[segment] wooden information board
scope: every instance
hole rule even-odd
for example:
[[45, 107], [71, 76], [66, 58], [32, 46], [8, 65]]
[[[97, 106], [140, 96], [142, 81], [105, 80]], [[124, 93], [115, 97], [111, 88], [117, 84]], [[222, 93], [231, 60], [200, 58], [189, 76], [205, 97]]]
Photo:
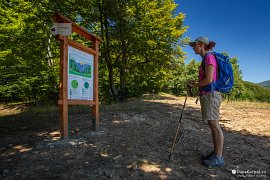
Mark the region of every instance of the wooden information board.
[[99, 51], [99, 45], [101, 42], [100, 38], [90, 33], [85, 29], [75, 23], [69, 19], [57, 13], [54, 16], [54, 21], [58, 23], [71, 23], [72, 27], [72, 33], [76, 33], [87, 40], [91, 41], [93, 45], [92, 47], [86, 47], [79, 43], [75, 41], [70, 40], [67, 36], [63, 36], [59, 33], [56, 37], [60, 42], [60, 84], [59, 99], [58, 103], [60, 108], [60, 133], [62, 139], [68, 136], [68, 105], [87, 105], [91, 106], [92, 112], [94, 119], [89, 127], [92, 130], [98, 131], [99, 127], [99, 110], [98, 87], [98, 59], [100, 54]]

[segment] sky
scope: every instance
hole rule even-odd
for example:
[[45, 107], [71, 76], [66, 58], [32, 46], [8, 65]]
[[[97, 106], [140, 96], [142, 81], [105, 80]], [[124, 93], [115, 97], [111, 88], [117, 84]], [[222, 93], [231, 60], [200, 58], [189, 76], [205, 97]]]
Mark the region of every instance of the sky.
[[[183, 37], [189, 36], [193, 40], [200, 36], [205, 36], [209, 38], [209, 40], [216, 42], [216, 46], [213, 50], [217, 52], [227, 52], [232, 57], [237, 57], [241, 71], [242, 71], [243, 80], [255, 83], [258, 83], [263, 81], [270, 80], [270, 0], [175, 0], [178, 5], [176, 11], [177, 13], [181, 12], [186, 15], [184, 22], [184, 25], [189, 27]], [[201, 57], [195, 54], [191, 47], [184, 47], [183, 49], [187, 54], [188, 60], [193, 58], [201, 62]]]

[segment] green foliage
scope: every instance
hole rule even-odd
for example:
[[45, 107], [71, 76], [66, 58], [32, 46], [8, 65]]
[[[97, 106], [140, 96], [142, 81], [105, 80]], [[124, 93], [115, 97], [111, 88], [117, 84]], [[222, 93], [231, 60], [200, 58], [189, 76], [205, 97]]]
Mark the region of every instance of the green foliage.
[[50, 19], [46, 19], [51, 16], [47, 14], [46, 10], [37, 3], [28, 2], [20, 0], [13, 0], [11, 1], [6, 1], [0, 5], [0, 15], [1, 13], [0, 24], [1, 38], [0, 43], [1, 51], [0, 56], [1, 72], [0, 95], [1, 101], [15, 101], [28, 100], [32, 101], [47, 100], [52, 97], [55, 99], [58, 93], [57, 85], [58, 63], [58, 50], [51, 48], [57, 44], [53, 43], [49, 33], [49, 28], [52, 23]]
[[243, 99], [244, 99], [252, 101], [268, 102], [269, 104], [270, 100], [270, 90], [268, 88], [264, 87], [261, 86], [250, 82], [246, 82], [246, 81], [244, 82], [245, 90], [242, 95]]
[[101, 69], [101, 73], [108, 76], [107, 86], [114, 97], [120, 99], [148, 92], [158, 91], [163, 88], [164, 80], [169, 72], [173, 67], [175, 56], [183, 54], [179, 49], [177, 42], [185, 31], [187, 29], [181, 26], [184, 18], [183, 14], [174, 15], [174, 11], [176, 4], [172, 1], [157, 1], [143, 0], [141, 1], [118, 1], [117, 3], [112, 1], [109, 6], [107, 1], [99, 1], [99, 13], [101, 21], [101, 36], [104, 42], [101, 48], [102, 54], [105, 54], [101, 58], [101, 63], [105, 62], [108, 69], [108, 73]]
[[[0, 5], [0, 80], [0, 101], [32, 101], [43, 102], [54, 101], [58, 99], [59, 68], [60, 44], [49, 32], [53, 22], [52, 15], [56, 12], [60, 13], [74, 21], [96, 35], [101, 37], [103, 41], [100, 48], [101, 55], [99, 63], [99, 92], [101, 101], [108, 102], [116, 99], [120, 100], [129, 97], [139, 96], [144, 93], [165, 91], [179, 95], [185, 94], [187, 80], [197, 79], [199, 63], [194, 60], [185, 63], [185, 54], [181, 48], [188, 43], [188, 38], [181, 38], [188, 28], [183, 25], [185, 15], [181, 13], [175, 14], [176, 3], [171, 0], [120, 0], [116, 1], [96, 0], [88, 0], [80, 1], [74, 0], [60, 1], [46, 0], [42, 1], [4, 0]], [[237, 99], [245, 99], [269, 102], [269, 92], [263, 88], [247, 82], [243, 82], [242, 75], [237, 58], [231, 58], [234, 70], [235, 85], [230, 97]], [[73, 35], [69, 38], [90, 47], [91, 43], [86, 41], [77, 35]], [[71, 67], [76, 69], [73, 63]]]
[[264, 81], [260, 83], [257, 83], [260, 85], [265, 87], [270, 88], [270, 80], [266, 81]]
[[[198, 77], [198, 69], [200, 65], [201, 64], [197, 62], [193, 59], [187, 64], [185, 64], [183, 60], [180, 60], [176, 67], [175, 65], [175, 70], [174, 70], [171, 78], [168, 82], [169, 92], [170, 92], [176, 95], [184, 95], [186, 92], [186, 85], [188, 81], [197, 79]], [[196, 94], [195, 91], [194, 93]]]
[[[235, 99], [242, 99], [243, 97], [242, 95], [245, 88], [242, 78], [242, 71], [240, 70], [239, 63], [238, 59], [235, 57], [234, 57], [230, 59], [231, 62], [233, 67], [234, 77], [234, 84], [232, 92], [230, 94], [230, 98]], [[229, 55], [226, 53], [225, 53], [225, 54]]]
[[[141, 1], [133, 0], [128, 1], [124, 0], [116, 1], [95, 0], [77, 1], [53, 1], [51, 0], [39, 1], [12, 0], [1, 3], [1, 23], [0, 28], [1, 32], [0, 41], [1, 52], [0, 54], [1, 74], [0, 95], [1, 101], [22, 101], [20, 100], [41, 101], [56, 100], [58, 88], [59, 44], [50, 34], [50, 28], [52, 24], [52, 16], [54, 12], [58, 12], [75, 21], [79, 19], [78, 23], [97, 35], [101, 36], [104, 41], [100, 48], [102, 55], [100, 59], [100, 90], [101, 98], [108, 99], [110, 95], [122, 98], [139, 95], [146, 92], [159, 91], [164, 88], [166, 80], [171, 73], [176, 55], [180, 56], [182, 53], [177, 43], [187, 28], [182, 27], [184, 16], [183, 14], [175, 14], [174, 10], [176, 5], [172, 0], [156, 1], [145, 0]], [[88, 45], [84, 40], [73, 34], [71, 38], [81, 43]], [[48, 93], [53, 96], [47, 96]]]

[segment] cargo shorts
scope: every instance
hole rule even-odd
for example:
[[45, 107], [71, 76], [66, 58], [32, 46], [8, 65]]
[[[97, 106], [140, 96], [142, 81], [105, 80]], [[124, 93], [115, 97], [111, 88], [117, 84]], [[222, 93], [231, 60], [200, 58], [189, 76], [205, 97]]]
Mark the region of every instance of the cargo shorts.
[[211, 92], [204, 94], [203, 93], [200, 97], [201, 110], [202, 114], [202, 119], [205, 120], [219, 120], [220, 118], [220, 111], [219, 109], [222, 101], [222, 97], [220, 92], [214, 91], [215, 92]]

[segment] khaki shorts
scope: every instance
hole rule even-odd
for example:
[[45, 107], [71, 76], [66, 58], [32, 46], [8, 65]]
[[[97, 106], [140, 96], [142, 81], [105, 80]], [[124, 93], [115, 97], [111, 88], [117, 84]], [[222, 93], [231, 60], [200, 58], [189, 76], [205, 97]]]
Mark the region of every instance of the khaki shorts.
[[209, 93], [201, 95], [200, 98], [201, 109], [202, 115], [203, 120], [219, 120], [220, 116], [220, 113], [219, 109], [222, 101], [222, 97], [220, 92], [209, 92]]

